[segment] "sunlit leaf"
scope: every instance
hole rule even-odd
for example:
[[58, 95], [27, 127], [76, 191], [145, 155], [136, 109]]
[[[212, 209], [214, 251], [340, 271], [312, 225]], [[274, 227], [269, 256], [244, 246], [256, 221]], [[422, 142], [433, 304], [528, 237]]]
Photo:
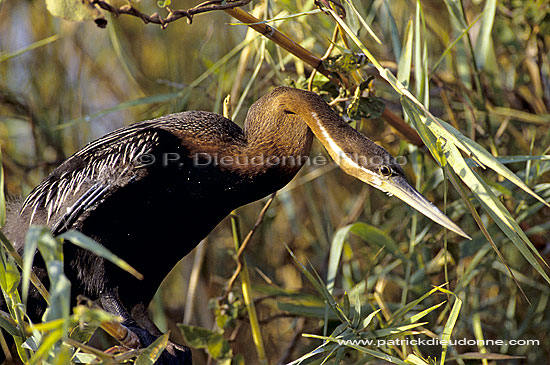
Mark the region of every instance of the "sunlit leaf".
[[445, 324], [442, 335], [441, 334], [442, 351], [440, 364], [443, 365], [445, 361], [446, 356], [452, 332], [454, 328], [458, 318], [462, 304], [462, 302], [459, 298], [455, 296], [455, 302], [452, 307], [450, 314]]
[[159, 337], [152, 343], [137, 357], [135, 361], [135, 365], [153, 365], [159, 358], [166, 347], [168, 343], [169, 337], [169, 332]]
[[99, 256], [104, 258], [131, 274], [138, 279], [143, 279], [143, 275], [141, 274], [126, 262], [114, 254], [108, 249], [104, 246], [101, 245], [92, 239], [77, 231], [68, 231], [58, 236], [69, 241], [73, 244], [77, 246], [85, 249]]
[[487, 0], [484, 7], [483, 14], [483, 18], [481, 24], [479, 33], [475, 47], [475, 52], [477, 65], [481, 70], [484, 66], [489, 55], [492, 50], [492, 40], [491, 38], [496, 10], [497, 2], [496, 0]]

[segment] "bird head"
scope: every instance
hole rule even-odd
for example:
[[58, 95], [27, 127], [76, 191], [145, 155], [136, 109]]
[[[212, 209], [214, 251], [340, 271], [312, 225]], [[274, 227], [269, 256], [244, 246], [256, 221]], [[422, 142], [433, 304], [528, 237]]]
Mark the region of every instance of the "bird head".
[[312, 92], [289, 88], [276, 88], [273, 93], [277, 102], [273, 104], [276, 110], [283, 114], [290, 114], [300, 118], [306, 123], [323, 145], [331, 157], [341, 168], [346, 173], [374, 187], [400, 199], [404, 202], [435, 222], [466, 238], [471, 239], [468, 235], [426, 198], [410, 185], [400, 164], [389, 152], [350, 126], [318, 95]]

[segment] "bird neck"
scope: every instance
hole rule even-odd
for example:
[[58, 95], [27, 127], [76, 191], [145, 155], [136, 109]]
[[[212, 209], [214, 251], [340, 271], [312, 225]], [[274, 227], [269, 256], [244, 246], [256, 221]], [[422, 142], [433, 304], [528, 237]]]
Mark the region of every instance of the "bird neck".
[[245, 122], [244, 133], [247, 143], [244, 152], [248, 157], [264, 162], [263, 166], [256, 165], [258, 172], [277, 171], [284, 175], [290, 174], [294, 176], [305, 162], [306, 163], [310, 153], [313, 135], [308, 125], [298, 118], [278, 118], [274, 115], [270, 113], [256, 113], [252, 110], [247, 117]]
[[248, 153], [275, 156], [309, 156], [313, 134], [318, 138], [335, 161], [339, 160], [339, 154], [348, 152], [348, 146], [354, 147], [358, 139], [362, 140], [366, 138], [352, 128], [317, 94], [297, 89], [281, 87], [260, 99], [250, 108], [245, 123], [244, 131], [248, 144]]

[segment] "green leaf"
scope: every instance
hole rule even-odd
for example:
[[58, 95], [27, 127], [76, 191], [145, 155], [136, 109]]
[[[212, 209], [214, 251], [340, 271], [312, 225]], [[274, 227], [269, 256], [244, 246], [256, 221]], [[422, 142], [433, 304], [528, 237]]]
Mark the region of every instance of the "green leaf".
[[416, 314], [405, 320], [405, 321], [401, 323], [404, 324], [414, 323], [418, 321], [434, 310], [446, 303], [445, 300], [444, 302], [434, 305]]
[[30, 362], [31, 365], [44, 363], [50, 352], [54, 347], [63, 337], [65, 333], [62, 328], [59, 329], [51, 332], [46, 335], [42, 340], [40, 346], [31, 359]]
[[394, 323], [397, 319], [401, 317], [407, 313], [426, 298], [431, 295], [436, 291], [440, 291], [445, 284], [443, 284], [443, 285], [432, 288], [432, 289], [423, 295], [419, 298], [408, 303], [393, 314], [388, 324], [390, 324]]
[[404, 254], [400, 250], [398, 245], [387, 233], [383, 231], [378, 228], [366, 223], [361, 222], [357, 222], [352, 225], [351, 229], [351, 233], [359, 237], [363, 240], [372, 245], [375, 245], [379, 247], [382, 247], [388, 251], [394, 256], [405, 262], [408, 260]]
[[414, 26], [414, 62], [415, 66], [414, 70], [415, 76], [416, 96], [418, 100], [422, 100], [427, 109], [429, 106], [429, 92], [428, 88], [429, 86], [427, 70], [427, 47], [424, 35], [425, 33], [425, 27], [424, 16], [420, 1], [416, 1], [416, 6]]
[[217, 333], [213, 333], [213, 335], [208, 338], [207, 345], [207, 351], [213, 358], [218, 359], [223, 359], [232, 357], [232, 352], [228, 342], [225, 339], [222, 334]]
[[312, 271], [311, 273], [296, 257], [290, 248], [286, 246], [287, 250], [290, 254], [293, 259], [302, 273], [314, 286], [341, 321], [346, 323], [351, 326], [351, 322], [343, 312], [336, 302], [336, 301], [322, 281], [318, 274], [309, 262], [309, 265]]
[[[397, 28], [397, 25], [394, 18], [387, 0], [384, 0], [384, 6], [386, 10], [386, 13], [388, 16], [391, 37], [392, 43], [392, 49], [394, 54], [397, 61], [400, 61], [402, 57], [402, 47], [399, 32]], [[406, 32], [408, 32], [408, 27]]]
[[211, 356], [216, 359], [227, 359], [232, 357], [232, 353], [231, 348], [221, 333], [208, 330], [204, 328], [194, 326], [190, 326], [182, 324], [178, 324], [178, 325], [185, 340], [188, 345], [194, 348], [202, 349], [206, 349]]
[[481, 18], [483, 14], [484, 13], [480, 13], [468, 26], [469, 27], [464, 28], [460, 34], [449, 44], [442, 54], [438, 60], [434, 65], [431, 70], [432, 73], [435, 73], [440, 64], [443, 60], [451, 51], [456, 45], [470, 30]]
[[22, 281], [22, 291], [23, 303], [27, 303], [28, 294], [30, 283], [30, 279], [34, 257], [36, 253], [38, 245], [39, 240], [41, 235], [49, 233], [49, 229], [45, 227], [41, 227], [31, 226], [27, 232], [25, 239], [25, 242], [23, 254]]
[[152, 343], [137, 357], [135, 361], [135, 365], [153, 365], [159, 358], [166, 347], [168, 343], [169, 337], [169, 332], [159, 337]]
[[324, 68], [330, 71], [340, 73], [348, 74], [361, 67], [363, 63], [364, 59], [360, 54], [347, 52], [334, 56], [328, 57], [322, 61]]
[[178, 324], [186, 343], [190, 346], [194, 348], [201, 349], [207, 348], [208, 342], [211, 337], [218, 334], [207, 329], [200, 327], [186, 325], [182, 324]]
[[451, 165], [464, 167], [456, 173], [471, 190], [484, 209], [512, 242], [525, 258], [539, 273], [549, 284], [550, 279], [540, 264], [538, 260], [545, 262], [544, 260], [507, 209], [498, 199], [485, 181], [477, 174], [469, 168], [457, 148], [452, 143], [448, 143], [443, 146], [448, 160]]
[[74, 327], [70, 332], [69, 337], [74, 340], [81, 343], [85, 343], [89, 342], [91, 338], [96, 331], [99, 327], [99, 324], [91, 324], [84, 322], [79, 325]]
[[339, 265], [344, 243], [347, 236], [353, 225], [348, 225], [348, 226], [341, 228], [336, 232], [332, 241], [329, 256], [327, 275], [327, 285], [326, 285], [328, 292], [332, 294], [334, 287]]
[[366, 347], [354, 344], [351, 341], [341, 342], [343, 340], [337, 338], [324, 336], [314, 335], [304, 335], [304, 337], [316, 338], [319, 339], [332, 342], [341, 343], [343, 345], [367, 354], [373, 357], [390, 362], [390, 363], [402, 365], [410, 365], [403, 361], [398, 358], [384, 353], [380, 351], [370, 349]]
[[[490, 168], [544, 204], [550, 206], [547, 202], [546, 202], [526, 185], [521, 179], [500, 162], [486, 150], [477, 143], [464, 135], [449, 124], [444, 121], [432, 116], [433, 120], [429, 119], [425, 123], [435, 134], [453, 142], [453, 144], [469, 155], [474, 156], [481, 164]], [[453, 168], [456, 172], [460, 175], [459, 171]]]
[[417, 356], [413, 354], [409, 354], [405, 360], [407, 363], [415, 365], [429, 365], [427, 362]]
[[[378, 44], [382, 44], [381, 40], [378, 37], [372, 29], [367, 23], [358, 11], [353, 4], [354, 3], [350, 0], [346, 0], [345, 2], [349, 7], [352, 11], [352, 14], [355, 15], [354, 19], [358, 19], [363, 26], [371, 36]], [[359, 27], [357, 31], [360, 29]]]
[[74, 355], [74, 359], [78, 360], [79, 363], [88, 364], [93, 362], [93, 361], [97, 359], [96, 355], [85, 353], [80, 352]]
[[353, 119], [357, 120], [363, 118], [372, 119], [381, 117], [384, 111], [386, 106], [384, 101], [380, 98], [372, 96], [367, 97], [362, 97], [354, 98], [348, 106], [347, 111], [348, 116]]
[[[309, 304], [301, 304], [293, 303], [277, 302], [277, 308], [283, 311], [287, 312], [301, 316], [313, 318], [325, 318], [326, 306], [322, 306]], [[339, 318], [331, 311], [329, 311], [327, 319], [333, 321]]]
[[463, 29], [467, 27], [462, 10], [461, 3], [460, 5], [461, 0], [444, 0], [444, 2], [447, 7], [448, 11], [451, 16], [451, 18], [455, 23], [460, 25]]
[[4, 318], [2, 317], [0, 317], [0, 327], [8, 332], [10, 335], [15, 336], [19, 336], [19, 333], [16, 327], [10, 322]]
[[412, 23], [413, 22], [409, 21], [405, 33], [405, 43], [403, 49], [402, 49], [400, 58], [398, 60], [398, 66], [397, 77], [400, 82], [405, 86], [409, 85], [411, 69], [412, 59], [412, 52], [413, 30]]
[[[550, 161], [550, 155], [509, 155], [507, 156], [499, 156], [495, 157], [500, 163], [505, 164], [517, 163], [531, 161]], [[469, 167], [476, 167], [477, 165], [474, 159], [467, 158], [465, 159]]]
[[6, 259], [6, 264], [4, 274], [1, 280], [2, 284], [2, 289], [10, 296], [16, 295], [18, 286], [20, 282], [20, 274], [16, 264], [11, 258]]
[[440, 364], [443, 365], [445, 361], [446, 354], [448, 349], [449, 341], [451, 337], [452, 332], [454, 328], [462, 305], [462, 301], [457, 297], [455, 295], [455, 302], [451, 310], [449, 317], [446, 322], [441, 336], [442, 344], [442, 351]]
[[372, 321], [373, 318], [379, 313], [381, 309], [378, 309], [369, 314], [368, 316], [363, 319], [362, 324], [362, 330], [364, 330], [369, 326]]
[[369, 333], [367, 337], [372, 338], [376, 338], [385, 337], [393, 335], [400, 334], [414, 328], [427, 324], [429, 322], [420, 322], [418, 323], [414, 323], [406, 325], [403, 325], [376, 330]]
[[61, 37], [58, 35], [55, 35], [48, 37], [33, 43], [28, 46], [25, 47], [16, 51], [0, 54], [0, 62], [2, 62], [18, 56], [27, 52], [43, 46], [53, 42], [59, 39]]
[[483, 14], [483, 19], [480, 28], [475, 47], [475, 60], [479, 68], [482, 70], [486, 62], [492, 51], [492, 40], [491, 35], [493, 28], [496, 10], [497, 0], [487, 0], [484, 7]]

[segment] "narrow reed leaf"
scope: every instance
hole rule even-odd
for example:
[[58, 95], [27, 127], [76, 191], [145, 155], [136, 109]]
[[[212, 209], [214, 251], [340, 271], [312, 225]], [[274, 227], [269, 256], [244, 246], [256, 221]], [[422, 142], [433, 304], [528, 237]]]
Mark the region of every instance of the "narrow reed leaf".
[[35, 49], [41, 47], [58, 40], [61, 37], [57, 34], [56, 34], [33, 43], [23, 48], [13, 52], [0, 54], [0, 62], [2, 62], [18, 56]]
[[[401, 41], [399, 33], [395, 19], [392, 14], [389, 5], [388, 0], [384, 0], [384, 6], [388, 15], [389, 24], [392, 43], [392, 48], [394, 56], [397, 62], [400, 62], [402, 55], [402, 48]], [[408, 31], [409, 27], [408, 25], [407, 27], [406, 35]], [[409, 23], [410, 26], [410, 20]]]
[[381, 329], [370, 332], [367, 336], [369, 338], [380, 338], [398, 334], [400, 334], [414, 328], [427, 324], [429, 322], [421, 322], [417, 323], [414, 323]]
[[[364, 346], [356, 345], [353, 341], [342, 341], [342, 339], [333, 338], [333, 337], [314, 335], [308, 335], [304, 337], [314, 338], [326, 341], [335, 342], [364, 353], [378, 359], [384, 360], [393, 364], [404, 365], [409, 365], [407, 362], [403, 361], [398, 358], [384, 353], [380, 351], [373, 350]], [[358, 340], [357, 343], [363, 342], [366, 340]]]
[[447, 156], [450, 166], [464, 166], [458, 171], [455, 170], [459, 176], [469, 188], [485, 210], [513, 243], [518, 249], [529, 263], [533, 266], [546, 281], [550, 284], [550, 279], [540, 264], [538, 259], [545, 262], [518, 224], [504, 206], [494, 194], [489, 186], [473, 171], [468, 167], [457, 147], [450, 143], [446, 143], [443, 147]]
[[440, 307], [447, 302], [445, 302], [445, 301], [430, 307], [414, 315], [402, 322], [402, 326], [403, 325], [410, 323], [414, 323], [418, 321], [434, 310]]
[[164, 350], [168, 344], [169, 337], [169, 333], [166, 333], [159, 337], [144, 350], [136, 359], [134, 365], [153, 365], [157, 361]]
[[60, 124], [54, 129], [61, 129], [73, 126], [83, 122], [89, 122], [93, 120], [115, 112], [128, 109], [132, 107], [146, 105], [154, 103], [161, 103], [176, 99], [186, 98], [192, 89], [199, 85], [219, 68], [227, 63], [232, 58], [238, 54], [244, 47], [256, 38], [246, 39], [237, 45], [207, 70], [187, 86], [183, 89], [177, 92], [165, 93], [136, 99], [123, 102], [95, 113], [87, 115], [83, 117], [75, 119], [65, 123]]
[[392, 324], [411, 310], [417, 305], [429, 296], [436, 292], [441, 290], [446, 284], [441, 285], [433, 288], [429, 291], [420, 297], [408, 303], [400, 308], [394, 313], [393, 314], [388, 324]]
[[319, 9], [315, 9], [313, 10], [307, 11], [285, 15], [280, 16], [276, 18], [269, 19], [257, 22], [250, 23], [236, 22], [226, 23], [229, 25], [237, 26], [240, 25], [244, 25], [248, 26], [252, 25], [256, 25], [272, 23], [277, 21], [281, 21], [293, 19], [298, 18], [304, 16], [317, 14], [323, 12]]
[[4, 176], [2, 158], [2, 152], [0, 148], [0, 228], [4, 226], [6, 219], [6, 208], [4, 190]]
[[340, 260], [344, 244], [346, 238], [353, 226], [354, 225], [349, 225], [342, 228], [337, 231], [331, 243], [331, 246], [329, 256], [327, 275], [327, 283], [326, 285], [328, 292], [332, 294], [334, 287]]
[[106, 259], [116, 265], [120, 268], [126, 271], [131, 274], [138, 279], [141, 280], [143, 279], [143, 275], [136, 270], [125, 261], [114, 254], [112, 252], [89, 237], [86, 236], [80, 232], [72, 230], [73, 231], [68, 231], [58, 236], [69, 241], [73, 244], [79, 247], [86, 249], [95, 254]]
[[25, 238], [25, 243], [23, 251], [22, 281], [22, 293], [23, 303], [26, 305], [27, 301], [30, 283], [30, 278], [35, 254], [36, 254], [38, 246], [38, 242], [41, 235], [50, 233], [48, 229], [44, 227], [36, 227], [32, 226], [34, 227], [30, 227]]
[[410, 80], [411, 69], [412, 61], [413, 47], [413, 30], [412, 21], [409, 21], [406, 28], [404, 46], [401, 52], [400, 58], [398, 58], [398, 62], [397, 79], [406, 87], [408, 87]]
[[483, 11], [483, 18], [481, 23], [480, 28], [475, 47], [475, 52], [477, 65], [479, 69], [483, 69], [488, 58], [493, 50], [492, 49], [492, 40], [491, 36], [495, 17], [497, 2], [496, 0], [486, 0], [485, 5]]
[[474, 19], [468, 26], [469, 27], [464, 28], [460, 34], [449, 44], [440, 57], [436, 63], [432, 66], [431, 73], [433, 73], [436, 71], [440, 64], [443, 60], [451, 51], [456, 45], [469, 31], [482, 17], [484, 13], [479, 13]]
[[442, 344], [442, 351], [440, 363], [442, 365], [444, 364], [452, 332], [454, 328], [458, 318], [462, 304], [462, 300], [455, 296], [455, 303], [454, 303], [449, 316], [446, 322], [441, 336]]
[[352, 0], [346, 0], [346, 4], [350, 7], [357, 18], [363, 26], [367, 31], [370, 36], [379, 44], [383, 44], [379, 38], [358, 11], [354, 5]]

